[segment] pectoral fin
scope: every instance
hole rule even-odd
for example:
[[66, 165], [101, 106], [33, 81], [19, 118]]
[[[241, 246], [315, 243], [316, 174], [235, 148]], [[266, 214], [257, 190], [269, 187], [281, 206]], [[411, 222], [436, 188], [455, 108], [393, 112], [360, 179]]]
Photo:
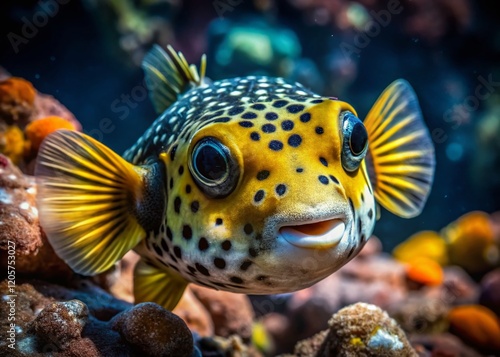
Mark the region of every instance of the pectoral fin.
[[136, 264], [134, 275], [134, 290], [135, 302], [137, 303], [150, 301], [158, 304], [169, 310], [173, 310], [182, 296], [187, 284], [185, 280], [172, 270], [160, 269], [148, 263], [142, 259]]
[[380, 96], [365, 119], [364, 124], [368, 132], [369, 148], [367, 159], [367, 165], [370, 169], [370, 176], [374, 190], [375, 197], [378, 203], [396, 215], [407, 218], [416, 216], [421, 212], [429, 194], [433, 180], [435, 163], [433, 143], [423, 120], [416, 96], [410, 85], [405, 80], [397, 80], [390, 85]]
[[145, 237], [146, 233], [132, 208], [137, 206], [144, 192], [144, 179], [146, 170], [131, 165], [110, 149], [92, 138], [76, 131], [60, 130], [49, 135], [44, 141], [39, 151], [35, 171], [39, 183], [37, 199], [40, 223], [56, 253], [74, 270], [80, 274], [91, 275], [107, 270], [129, 250]]

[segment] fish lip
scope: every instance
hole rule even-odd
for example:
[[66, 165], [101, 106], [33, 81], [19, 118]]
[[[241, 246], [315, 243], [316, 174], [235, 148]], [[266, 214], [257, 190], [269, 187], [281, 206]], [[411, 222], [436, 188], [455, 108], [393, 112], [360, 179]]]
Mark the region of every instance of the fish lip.
[[[302, 221], [284, 222], [278, 225], [276, 229], [276, 235], [295, 247], [309, 249], [328, 249], [338, 245], [348, 232], [346, 219], [345, 215], [335, 215], [335, 216], [316, 218]], [[312, 235], [302, 232], [294, 228], [305, 225], [309, 225], [320, 222], [331, 223], [329, 229], [324, 233]]]

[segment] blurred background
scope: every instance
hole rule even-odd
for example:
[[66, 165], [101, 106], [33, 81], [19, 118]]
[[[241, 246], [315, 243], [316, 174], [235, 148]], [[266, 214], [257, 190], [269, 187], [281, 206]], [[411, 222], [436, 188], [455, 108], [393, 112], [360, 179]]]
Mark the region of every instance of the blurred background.
[[214, 80], [254, 74], [284, 77], [301, 83], [322, 95], [337, 97], [352, 104], [362, 119], [383, 89], [396, 78], [404, 78], [412, 84], [419, 98], [422, 110], [435, 144], [437, 160], [435, 183], [423, 215], [410, 220], [399, 219], [384, 210], [375, 230], [387, 251], [415, 232], [428, 229], [439, 230], [464, 213], [474, 210], [482, 210], [490, 213], [500, 209], [500, 16], [493, 1], [479, 0], [362, 0], [358, 1], [321, 0], [19, 0], [0, 3], [0, 65], [12, 75], [27, 78], [40, 92], [53, 95], [69, 109], [83, 125], [83, 130], [120, 153], [129, 147], [157, 117], [146, 94], [140, 62], [154, 42], [166, 47], [168, 43], [183, 52], [189, 62], [197, 64], [203, 52], [208, 56], [207, 76]]

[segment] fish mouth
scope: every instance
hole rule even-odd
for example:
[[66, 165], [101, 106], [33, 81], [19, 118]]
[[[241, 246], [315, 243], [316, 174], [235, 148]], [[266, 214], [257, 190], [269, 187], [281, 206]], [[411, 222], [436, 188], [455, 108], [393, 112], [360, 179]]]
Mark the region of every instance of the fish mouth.
[[318, 249], [328, 249], [338, 244], [342, 239], [346, 230], [346, 225], [343, 219], [339, 218], [331, 218], [331, 219], [287, 225], [280, 227], [278, 231], [279, 235], [289, 243], [299, 248]]

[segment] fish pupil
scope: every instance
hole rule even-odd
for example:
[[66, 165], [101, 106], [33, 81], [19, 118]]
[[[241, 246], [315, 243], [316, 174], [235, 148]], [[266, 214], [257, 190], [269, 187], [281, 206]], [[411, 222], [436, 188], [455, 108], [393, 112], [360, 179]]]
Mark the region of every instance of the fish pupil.
[[367, 132], [364, 126], [361, 122], [357, 122], [359, 123], [354, 124], [350, 138], [350, 149], [354, 155], [359, 155], [363, 153], [367, 144], [368, 138]]
[[195, 166], [198, 173], [205, 178], [212, 181], [217, 181], [224, 177], [227, 171], [227, 162], [223, 154], [219, 149], [211, 145], [205, 145], [200, 148], [197, 153], [195, 160]]

